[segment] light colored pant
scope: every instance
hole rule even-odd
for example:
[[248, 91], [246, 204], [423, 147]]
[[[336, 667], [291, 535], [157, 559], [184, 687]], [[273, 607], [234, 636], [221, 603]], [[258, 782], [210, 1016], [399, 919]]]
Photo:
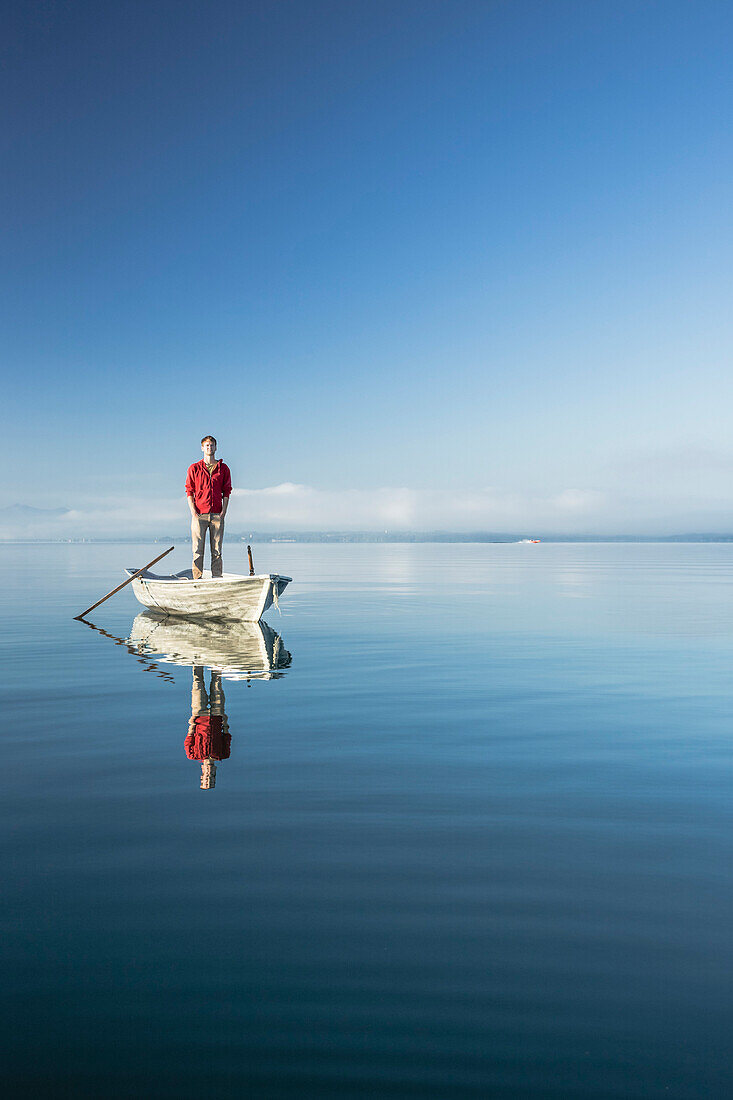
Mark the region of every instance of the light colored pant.
[[201, 577], [204, 565], [204, 554], [207, 531], [209, 535], [211, 552], [211, 571], [213, 577], [221, 577], [223, 572], [222, 553], [222, 548], [224, 529], [224, 517], [220, 514], [199, 514], [192, 516], [191, 526], [193, 550], [193, 578], [197, 579]]

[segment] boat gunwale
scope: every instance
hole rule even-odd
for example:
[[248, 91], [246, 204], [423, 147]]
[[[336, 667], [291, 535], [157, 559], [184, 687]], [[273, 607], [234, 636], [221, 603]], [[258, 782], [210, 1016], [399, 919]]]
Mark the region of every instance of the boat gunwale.
[[[185, 575], [183, 570], [184, 575], [180, 574], [170, 575], [159, 575], [146, 572], [138, 575], [134, 580], [149, 583], [175, 584], [177, 586], [184, 582], [195, 586], [210, 585], [218, 588], [225, 584], [236, 584], [281, 580], [291, 583], [292, 577], [275, 573], [250, 575], [244, 574], [225, 573], [219, 578], [205, 577], [194, 579]], [[132, 577], [138, 571], [127, 567], [124, 571]]]

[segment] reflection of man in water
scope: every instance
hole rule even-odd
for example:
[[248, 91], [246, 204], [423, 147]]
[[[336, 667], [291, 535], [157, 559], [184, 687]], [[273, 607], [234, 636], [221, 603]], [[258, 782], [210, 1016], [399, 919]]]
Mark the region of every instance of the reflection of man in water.
[[188, 758], [200, 761], [202, 769], [200, 789], [210, 789], [215, 786], [216, 774], [216, 762], [230, 757], [231, 740], [227, 718], [224, 712], [225, 699], [221, 684], [220, 674], [212, 670], [208, 696], [206, 691], [204, 670], [203, 666], [194, 666], [193, 673], [191, 717], [185, 747]]

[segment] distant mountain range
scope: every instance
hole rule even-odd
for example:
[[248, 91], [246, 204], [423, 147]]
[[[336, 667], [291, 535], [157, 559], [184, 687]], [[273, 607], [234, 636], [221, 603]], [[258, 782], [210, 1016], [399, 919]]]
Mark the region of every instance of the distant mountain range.
[[[254, 532], [245, 535], [238, 532], [226, 532], [227, 543], [325, 543], [329, 544], [430, 543], [448, 544], [457, 543], [511, 544], [529, 541], [527, 533], [447, 532], [370, 532], [299, 531], [295, 532]], [[68, 509], [38, 509], [17, 505], [0, 511], [0, 542], [26, 542], [159, 544], [184, 545], [190, 541], [190, 532], [184, 531], [174, 534], [155, 535], [139, 533], [135, 535], [70, 536], [45, 532], [38, 521], [68, 513]], [[531, 540], [544, 543], [733, 543], [733, 533], [696, 533], [665, 535], [567, 535], [530, 532]], [[16, 523], [3, 524], [5, 518]]]
[[36, 518], [48, 518], [54, 516], [60, 516], [68, 513], [70, 509], [64, 507], [49, 509], [45, 509], [16, 503], [0, 510], [0, 518], [25, 520]]

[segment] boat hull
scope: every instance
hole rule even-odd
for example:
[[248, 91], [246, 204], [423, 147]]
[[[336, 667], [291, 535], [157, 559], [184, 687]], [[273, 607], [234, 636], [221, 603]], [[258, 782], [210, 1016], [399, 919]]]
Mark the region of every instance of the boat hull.
[[[148, 571], [133, 580], [131, 586], [137, 599], [143, 606], [170, 615], [258, 622], [264, 613], [277, 599], [292, 578], [276, 574], [258, 575], [253, 577], [226, 573], [220, 578], [212, 579], [209, 571], [205, 571], [201, 579], [193, 580], [191, 570], [170, 576], [159, 576]], [[135, 569], [127, 569], [129, 575], [136, 573]]]

